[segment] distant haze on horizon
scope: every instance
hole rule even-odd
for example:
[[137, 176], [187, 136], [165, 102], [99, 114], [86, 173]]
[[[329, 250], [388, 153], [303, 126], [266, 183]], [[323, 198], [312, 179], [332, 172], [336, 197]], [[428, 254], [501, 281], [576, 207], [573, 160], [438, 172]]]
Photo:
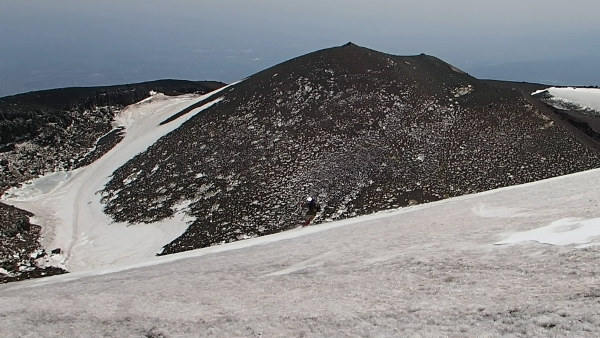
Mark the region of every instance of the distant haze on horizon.
[[0, 96], [48, 88], [121, 84], [168, 78], [232, 82], [297, 56], [351, 41], [361, 46], [396, 55], [430, 54], [454, 65], [476, 77], [564, 85], [600, 85], [600, 38], [600, 0], [551, 1], [529, 0], [482, 1], [478, 0], [436, 1], [429, 0], [413, 1], [372, 0], [368, 2], [352, 0], [340, 1], [327, 0], [296, 2], [276, 0], [228, 0], [117, 1], [37, 0], [18, 1], [0, 0]]

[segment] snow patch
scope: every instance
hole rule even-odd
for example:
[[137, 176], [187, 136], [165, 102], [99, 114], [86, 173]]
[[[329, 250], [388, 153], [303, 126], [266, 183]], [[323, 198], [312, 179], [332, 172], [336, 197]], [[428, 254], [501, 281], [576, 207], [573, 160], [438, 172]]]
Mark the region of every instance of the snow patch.
[[454, 98], [457, 98], [468, 94], [474, 91], [474, 89], [472, 85], [469, 85], [467, 86], [455, 88], [452, 92], [453, 95], [454, 93]]
[[513, 244], [523, 242], [532, 241], [545, 244], [558, 245], [585, 245], [600, 244], [600, 218], [587, 219], [575, 218], [563, 218], [543, 227], [538, 228], [523, 232], [516, 233], [503, 240], [495, 244]]
[[565, 108], [562, 106], [574, 105], [579, 106], [585, 110], [591, 110], [597, 113], [600, 113], [600, 88], [580, 88], [568, 87], [564, 88], [554, 87], [536, 91], [532, 93], [532, 96], [546, 92], [552, 96], [553, 100], [552, 104], [558, 109]]
[[20, 201], [35, 200], [41, 198], [46, 195], [51, 193], [66, 183], [69, 179], [77, 170], [73, 171], [67, 172], [56, 172], [44, 175], [32, 180], [27, 181], [17, 188], [12, 188], [6, 191], [0, 198], [0, 200], [7, 201]]
[[0, 268], [0, 274], [2, 274], [10, 277], [14, 276], [14, 274], [8, 271], [3, 268]]

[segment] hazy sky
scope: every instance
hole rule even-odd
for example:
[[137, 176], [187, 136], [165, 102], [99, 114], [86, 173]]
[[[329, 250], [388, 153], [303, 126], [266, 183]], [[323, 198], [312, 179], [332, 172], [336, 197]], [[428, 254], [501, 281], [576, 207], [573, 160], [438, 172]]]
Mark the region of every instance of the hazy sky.
[[600, 70], [589, 70], [600, 58], [600, 0], [502, 0], [409, 1], [395, 0], [314, 0], [296, 1], [274, 0], [118, 0], [91, 1], [81, 0], [0, 0], [0, 96], [37, 89], [83, 85], [118, 84], [165, 78], [174, 78], [231, 82], [296, 56], [349, 42], [395, 55], [428, 54], [436, 56], [478, 77], [490, 77], [551, 83], [600, 85]]

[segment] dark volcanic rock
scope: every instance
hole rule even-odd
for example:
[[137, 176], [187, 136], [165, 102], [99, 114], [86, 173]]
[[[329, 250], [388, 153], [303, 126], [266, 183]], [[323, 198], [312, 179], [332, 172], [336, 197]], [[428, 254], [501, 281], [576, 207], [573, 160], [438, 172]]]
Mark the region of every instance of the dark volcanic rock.
[[[578, 130], [587, 137], [582, 138], [582, 142], [586, 142], [590, 146], [600, 150], [600, 113], [588, 107], [581, 107], [563, 100], [558, 100], [548, 93], [548, 91], [543, 91], [535, 95], [537, 98], [546, 103], [553, 108], [556, 115], [564, 122], [566, 127], [571, 127]], [[589, 141], [593, 139], [593, 143]]]
[[59, 268], [49, 267], [41, 267], [37, 264], [36, 259], [44, 255], [43, 251], [39, 242], [40, 230], [39, 226], [30, 224], [28, 217], [33, 215], [25, 211], [9, 206], [0, 203], [0, 267], [5, 271], [0, 271], [0, 283], [26, 279], [34, 277], [48, 276], [67, 272]]
[[565, 128], [550, 109], [529, 95], [531, 88], [539, 89], [543, 86], [480, 81], [434, 57], [425, 55], [407, 57], [393, 56], [349, 44], [299, 57], [261, 72], [221, 92], [222, 101], [198, 115], [117, 170], [103, 192], [105, 209], [116, 221], [153, 222], [172, 215], [182, 202], [191, 201], [188, 212], [197, 218], [183, 235], [166, 246], [163, 253], [170, 253], [272, 233], [297, 226], [300, 220], [299, 204], [307, 195], [317, 196], [325, 208], [317, 222], [336, 219], [528, 182], [598, 167], [600, 163], [597, 150], [584, 142], [577, 130]]
[[137, 84], [105, 87], [70, 88], [41, 91], [0, 98], [0, 193], [9, 187], [42, 174], [59, 170], [69, 170], [90, 163], [112, 148], [120, 140], [118, 132], [112, 131], [112, 124], [114, 117], [123, 107], [139, 101], [149, 96], [150, 91], [162, 92], [167, 95], [178, 95], [188, 93], [206, 93], [222, 86], [222, 83], [173, 80], [162, 80]]

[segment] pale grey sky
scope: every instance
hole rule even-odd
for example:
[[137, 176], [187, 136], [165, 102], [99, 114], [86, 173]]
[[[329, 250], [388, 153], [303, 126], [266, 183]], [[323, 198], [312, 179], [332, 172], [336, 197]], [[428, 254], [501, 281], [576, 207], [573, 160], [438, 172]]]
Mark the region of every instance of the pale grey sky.
[[343, 1], [323, 0], [292, 1], [276, 0], [160, 0], [83, 1], [79, 0], [0, 0], [0, 96], [44, 88], [126, 83], [163, 78], [175, 78], [231, 82], [296, 56], [349, 42], [395, 55], [427, 53], [438, 57], [476, 76], [563, 84], [600, 85], [600, 70], [589, 70], [600, 57], [600, 0], [547, 1], [539, 0], [513, 0], [495, 1], [473, 0], [437, 1], [347, 0]]

